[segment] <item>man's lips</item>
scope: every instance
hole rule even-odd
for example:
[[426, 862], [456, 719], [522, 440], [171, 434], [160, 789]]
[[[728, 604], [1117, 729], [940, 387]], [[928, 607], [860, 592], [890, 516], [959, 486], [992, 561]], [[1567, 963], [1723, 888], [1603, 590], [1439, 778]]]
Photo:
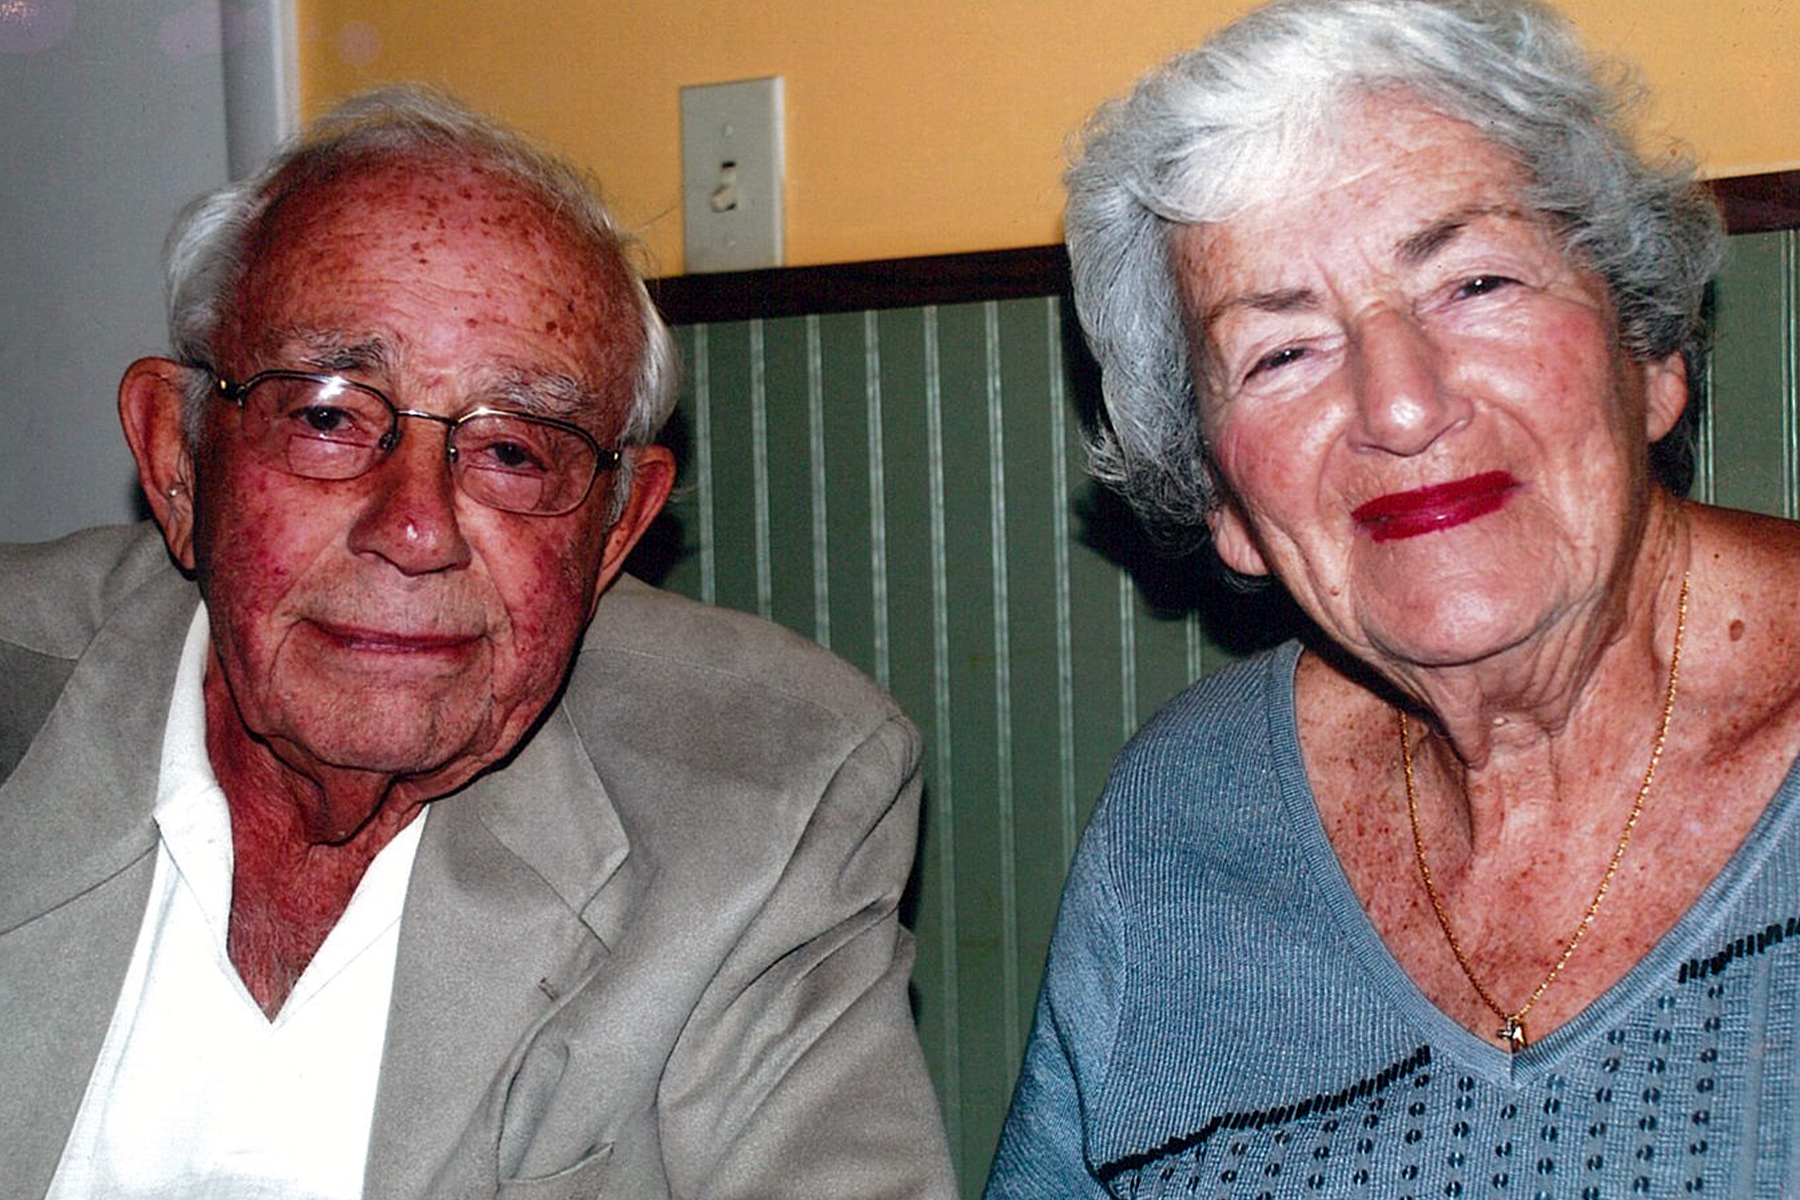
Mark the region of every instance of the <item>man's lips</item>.
[[1492, 471], [1445, 483], [1378, 497], [1356, 508], [1351, 515], [1376, 543], [1402, 539], [1456, 526], [1493, 512], [1505, 504], [1521, 485], [1508, 471]]
[[316, 620], [310, 623], [328, 641], [348, 650], [399, 655], [455, 653], [462, 650], [479, 640], [480, 634], [436, 631], [392, 631], [329, 623]]

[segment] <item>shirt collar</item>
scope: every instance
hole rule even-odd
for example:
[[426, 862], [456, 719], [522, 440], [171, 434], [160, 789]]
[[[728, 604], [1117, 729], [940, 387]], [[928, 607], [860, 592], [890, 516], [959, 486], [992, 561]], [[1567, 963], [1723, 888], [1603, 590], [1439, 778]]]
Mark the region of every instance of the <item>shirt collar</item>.
[[210, 641], [207, 609], [204, 602], [198, 605], [188, 631], [177, 672], [164, 732], [153, 815], [163, 842], [221, 941], [228, 924], [233, 859], [229, 811], [206, 751], [203, 678]]

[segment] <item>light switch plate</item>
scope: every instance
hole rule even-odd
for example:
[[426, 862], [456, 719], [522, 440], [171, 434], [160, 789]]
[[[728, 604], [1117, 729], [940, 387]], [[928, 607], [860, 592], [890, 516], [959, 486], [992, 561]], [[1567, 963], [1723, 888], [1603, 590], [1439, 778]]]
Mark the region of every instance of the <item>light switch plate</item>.
[[680, 88], [683, 196], [684, 268], [689, 274], [777, 267], [784, 263], [782, 78], [776, 77]]

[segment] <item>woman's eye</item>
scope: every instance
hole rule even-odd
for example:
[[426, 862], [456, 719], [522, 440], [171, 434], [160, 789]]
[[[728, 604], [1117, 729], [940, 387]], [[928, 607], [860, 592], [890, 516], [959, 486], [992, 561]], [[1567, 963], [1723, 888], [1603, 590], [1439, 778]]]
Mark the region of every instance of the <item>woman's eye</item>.
[[1466, 280], [1455, 287], [1454, 298], [1459, 299], [1470, 298], [1490, 294], [1515, 284], [1517, 280], [1497, 275], [1481, 275]]
[[1286, 346], [1258, 358], [1244, 378], [1248, 380], [1269, 371], [1277, 370], [1298, 360], [1305, 354], [1304, 348], [1296, 346]]

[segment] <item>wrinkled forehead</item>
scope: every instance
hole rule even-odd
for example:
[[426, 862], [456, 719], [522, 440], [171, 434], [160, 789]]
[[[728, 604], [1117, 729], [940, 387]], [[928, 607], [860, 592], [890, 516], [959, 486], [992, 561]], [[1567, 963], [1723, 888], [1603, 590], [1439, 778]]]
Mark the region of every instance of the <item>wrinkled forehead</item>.
[[357, 305], [434, 280], [457, 282], [504, 297], [519, 315], [530, 314], [532, 345], [573, 361], [597, 392], [626, 395], [641, 353], [643, 336], [630, 269], [618, 244], [579, 225], [539, 190], [492, 166], [429, 156], [369, 154], [273, 183], [270, 199], [246, 240], [245, 266], [233, 308], [237, 329], [227, 320], [225, 343], [250, 348], [292, 332], [284, 326], [298, 311], [327, 315], [355, 335], [360, 318]]
[[1368, 237], [1390, 237], [1398, 244], [1424, 236], [1456, 214], [1481, 209], [1532, 216], [1527, 175], [1514, 156], [1471, 123], [1443, 113], [1407, 93], [1346, 93], [1331, 112], [1332, 119], [1286, 137], [1272, 136], [1267, 154], [1217, 183], [1211, 193], [1192, 204], [1193, 221], [1170, 221], [1165, 230], [1171, 263], [1187, 308], [1211, 306], [1224, 293], [1247, 286], [1239, 268], [1246, 255], [1268, 267], [1270, 246], [1285, 245], [1293, 255], [1329, 254], [1331, 246]]
[[1139, 182], [1151, 207], [1167, 220], [1183, 223], [1218, 223], [1263, 205], [1269, 197], [1325, 188], [1365, 171], [1372, 143], [1387, 147], [1437, 140], [1446, 127], [1457, 127], [1492, 154], [1513, 157], [1479, 118], [1396, 82], [1347, 80], [1274, 98], [1240, 121], [1208, 127], [1199, 132], [1179, 130], [1177, 142], [1161, 148], [1167, 157], [1153, 165]]

